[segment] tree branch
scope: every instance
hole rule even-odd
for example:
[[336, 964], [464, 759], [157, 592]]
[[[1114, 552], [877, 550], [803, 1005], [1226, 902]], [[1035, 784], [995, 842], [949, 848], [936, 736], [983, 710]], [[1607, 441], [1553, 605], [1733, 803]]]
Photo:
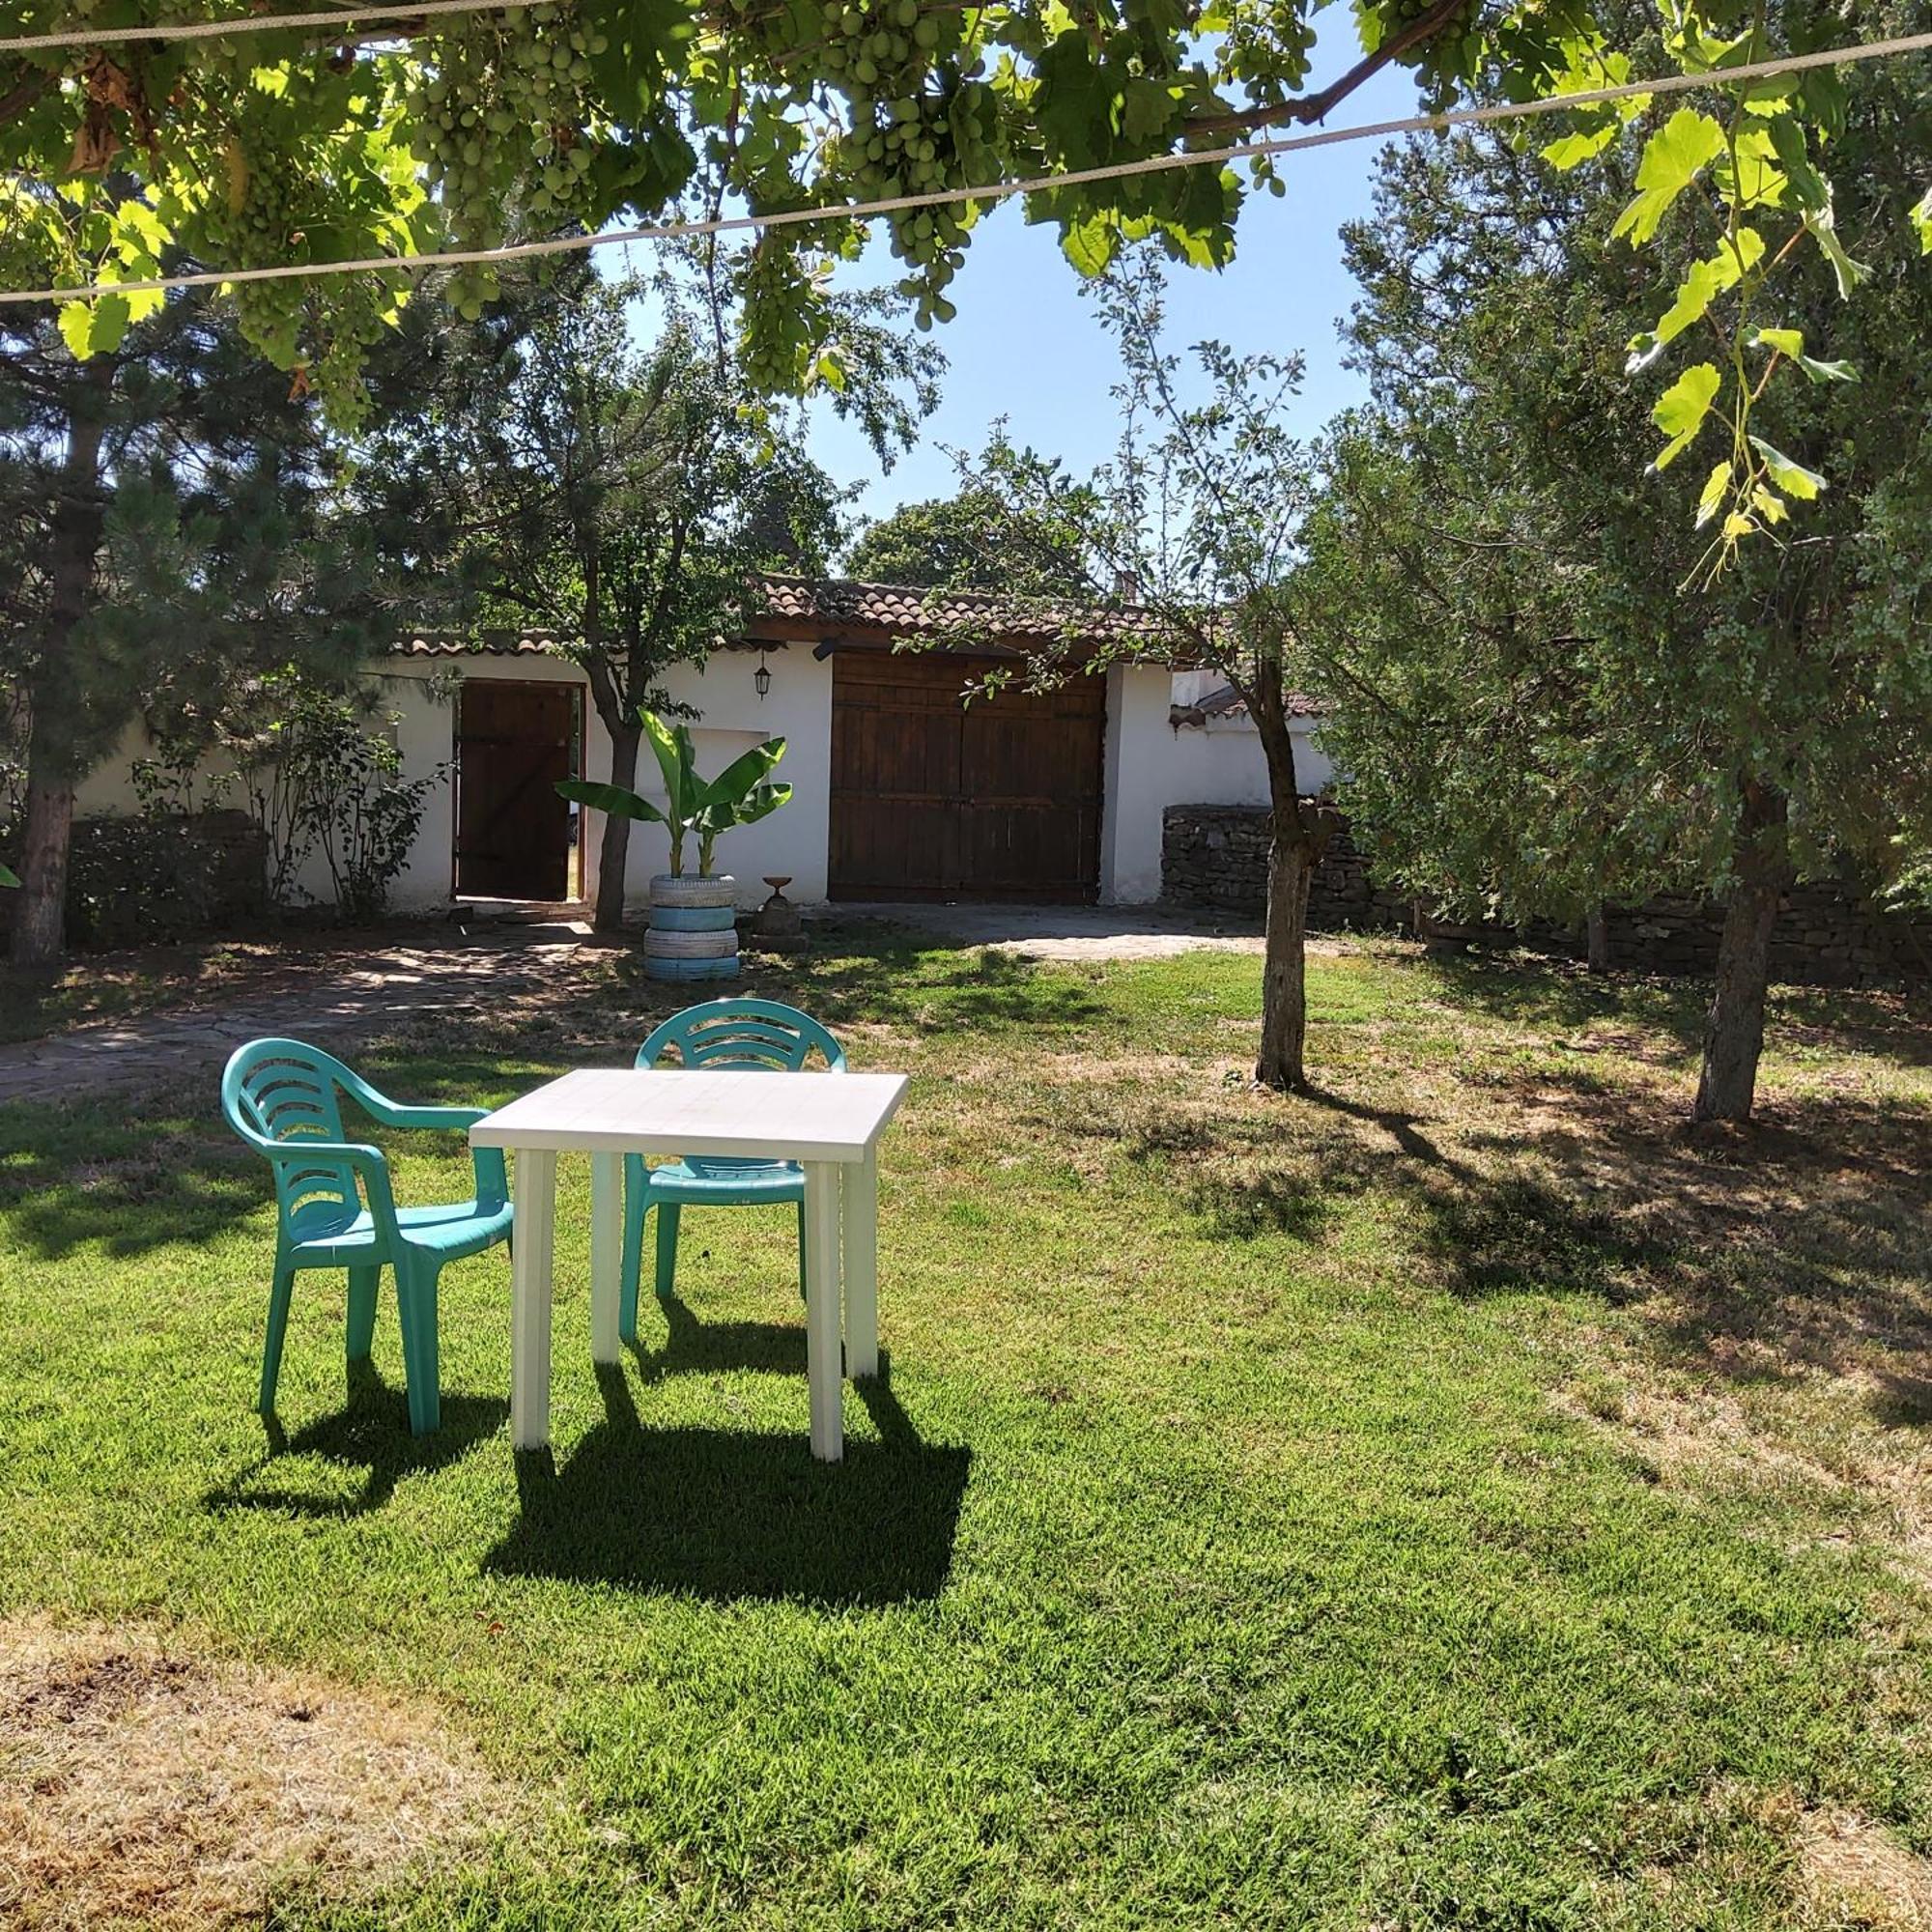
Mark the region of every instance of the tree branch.
[[1321, 122], [1334, 108], [1405, 53], [1429, 39], [1470, 5], [1470, 0], [1438, 0], [1436, 4], [1318, 93], [1264, 106], [1190, 119], [1184, 124], [1188, 136], [1244, 132], [1278, 124], [1307, 125]]

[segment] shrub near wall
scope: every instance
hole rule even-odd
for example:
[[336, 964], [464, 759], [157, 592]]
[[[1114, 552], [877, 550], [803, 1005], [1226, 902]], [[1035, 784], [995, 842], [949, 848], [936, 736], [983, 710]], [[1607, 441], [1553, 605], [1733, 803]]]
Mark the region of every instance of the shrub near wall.
[[[190, 814], [108, 816], [76, 821], [71, 847], [66, 923], [72, 945], [107, 949], [180, 939], [259, 920], [266, 912], [266, 838], [243, 811], [222, 810]], [[10, 922], [14, 895], [0, 895], [0, 930]]]
[[[1828, 882], [1803, 884], [1787, 894], [1771, 951], [1774, 976], [1787, 980], [1830, 984], [1886, 983], [1932, 979], [1932, 919], [1909, 920]], [[1168, 808], [1164, 816], [1163, 898], [1173, 903], [1260, 915], [1264, 904], [1269, 815], [1265, 808], [1182, 805]], [[1717, 905], [1685, 896], [1664, 896], [1636, 908], [1612, 908], [1606, 915], [1612, 964], [1641, 971], [1707, 975], [1715, 964], [1722, 916]], [[1413, 927], [1413, 903], [1397, 892], [1378, 887], [1345, 825], [1332, 838], [1311, 885], [1309, 920], [1315, 929]], [[1526, 944], [1564, 953], [1581, 954], [1581, 934], [1540, 920], [1521, 929], [1498, 925], [1452, 928], [1455, 935], [1506, 945]]]

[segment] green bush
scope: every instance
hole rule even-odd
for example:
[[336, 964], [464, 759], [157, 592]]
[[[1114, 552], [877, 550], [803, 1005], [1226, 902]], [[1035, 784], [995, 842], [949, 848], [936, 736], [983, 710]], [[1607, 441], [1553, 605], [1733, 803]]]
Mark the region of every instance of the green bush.
[[82, 820], [73, 826], [67, 895], [67, 921], [71, 942], [80, 947], [110, 948], [179, 939], [209, 929], [219, 914], [224, 866], [222, 848], [187, 818], [141, 815]]

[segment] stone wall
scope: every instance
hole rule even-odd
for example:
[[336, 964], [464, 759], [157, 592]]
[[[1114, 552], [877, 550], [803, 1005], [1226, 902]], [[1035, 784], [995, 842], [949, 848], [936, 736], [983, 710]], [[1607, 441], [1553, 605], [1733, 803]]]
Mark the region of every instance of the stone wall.
[[[1772, 971], [1778, 980], [1826, 984], [1892, 983], [1932, 979], [1932, 921], [1885, 912], [1831, 883], [1810, 883], [1788, 892], [1772, 949]], [[1263, 808], [1179, 805], [1166, 809], [1163, 845], [1163, 898], [1172, 903], [1259, 914], [1264, 909], [1269, 813]], [[1401, 895], [1376, 886], [1345, 825], [1331, 839], [1310, 889], [1310, 924], [1317, 929], [1376, 928], [1413, 930], [1453, 943], [1523, 945], [1581, 956], [1582, 933], [1543, 921], [1523, 928], [1450, 925], [1418, 920], [1416, 907]], [[1668, 895], [1634, 909], [1613, 908], [1605, 914], [1611, 964], [1635, 970], [1706, 976], [1715, 965], [1722, 915], [1719, 906], [1689, 897]]]

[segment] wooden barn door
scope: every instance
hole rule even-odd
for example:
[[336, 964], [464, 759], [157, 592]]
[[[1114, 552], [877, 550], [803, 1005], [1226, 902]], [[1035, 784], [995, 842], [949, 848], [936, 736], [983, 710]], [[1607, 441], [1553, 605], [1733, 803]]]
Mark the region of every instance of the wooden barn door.
[[961, 705], [960, 693], [994, 661], [841, 650], [834, 659], [829, 891], [836, 899], [958, 898], [1092, 901], [1097, 895], [1104, 731], [1104, 682], [1084, 675], [1050, 695], [1005, 692]]
[[581, 693], [575, 684], [469, 678], [461, 687], [458, 706], [456, 889], [459, 895], [546, 900], [568, 900], [574, 890], [571, 808], [554, 790], [557, 781], [576, 775], [581, 738]]

